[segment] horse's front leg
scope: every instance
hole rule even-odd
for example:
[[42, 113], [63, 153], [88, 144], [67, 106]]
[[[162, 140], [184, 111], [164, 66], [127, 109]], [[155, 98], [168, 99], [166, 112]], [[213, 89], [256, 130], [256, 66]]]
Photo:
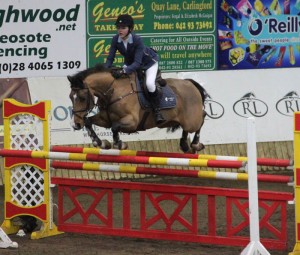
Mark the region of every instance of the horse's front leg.
[[95, 147], [99, 147], [102, 149], [109, 149], [111, 148], [111, 144], [106, 140], [101, 140], [97, 135], [94, 130], [92, 126], [94, 124], [96, 124], [94, 120], [94, 118], [97, 114], [95, 116], [89, 117], [84, 120], [86, 131], [87, 129], [88, 134], [90, 137], [92, 141], [93, 146]]
[[112, 123], [112, 130], [111, 128], [113, 135], [113, 148], [123, 150], [128, 148], [128, 147], [127, 143], [120, 140], [119, 132], [131, 133], [136, 132], [137, 127], [138, 123], [137, 118], [134, 114], [130, 113], [131, 114], [128, 114], [123, 117]]
[[114, 123], [112, 126], [112, 130], [111, 128], [113, 135], [113, 148], [121, 150], [124, 150], [128, 148], [128, 147], [127, 143], [126, 143], [121, 140], [120, 139], [119, 130], [120, 132], [120, 125], [118, 123]]

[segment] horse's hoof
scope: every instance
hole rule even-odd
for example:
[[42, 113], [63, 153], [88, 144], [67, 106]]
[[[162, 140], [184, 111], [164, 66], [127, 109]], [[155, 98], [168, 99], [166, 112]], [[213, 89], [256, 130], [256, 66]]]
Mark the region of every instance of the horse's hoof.
[[180, 146], [180, 150], [184, 153], [189, 153], [190, 152], [190, 148], [188, 147], [186, 147]]
[[194, 150], [196, 149], [190, 148], [188, 152], [185, 153], [192, 154], [194, 154], [198, 151]]
[[191, 144], [191, 147], [194, 151], [194, 153], [198, 151], [200, 151], [204, 149], [206, 147], [201, 143], [197, 143], [199, 144]]
[[183, 139], [180, 139], [180, 148], [183, 152], [184, 153], [188, 153], [190, 149], [189, 144], [188, 146], [187, 140]]
[[118, 149], [122, 150], [126, 150], [128, 147], [127, 143], [123, 142], [122, 143], [122, 144], [120, 148]]
[[111, 149], [111, 145], [109, 141], [105, 140], [102, 140], [102, 143], [100, 147], [102, 149]]
[[128, 147], [127, 143], [120, 141], [118, 142], [113, 144], [113, 148], [115, 149], [124, 150], [128, 148]]
[[92, 139], [92, 143], [94, 147], [100, 147], [101, 148], [103, 144], [101, 140], [97, 137], [93, 137]]
[[180, 147], [180, 150], [184, 153], [189, 153], [190, 150], [189, 149], [187, 150], [182, 148], [184, 147]]

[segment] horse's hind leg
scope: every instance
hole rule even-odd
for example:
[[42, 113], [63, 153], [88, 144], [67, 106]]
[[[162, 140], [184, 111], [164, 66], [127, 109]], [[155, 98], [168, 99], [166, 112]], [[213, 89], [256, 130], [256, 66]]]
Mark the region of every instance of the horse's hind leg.
[[200, 142], [200, 133], [202, 126], [203, 126], [205, 117], [207, 114], [204, 110], [203, 113], [203, 121], [201, 126], [195, 133], [193, 140], [191, 144], [191, 152], [193, 153], [197, 153], [195, 152], [200, 151], [204, 149], [206, 147], [201, 143]]
[[204, 149], [206, 147], [201, 143], [200, 142], [200, 129], [197, 131], [196, 131], [192, 142], [190, 146], [188, 140], [188, 132], [184, 131], [182, 132], [182, 136], [180, 140], [180, 149], [185, 153], [195, 153]]
[[183, 130], [182, 132], [182, 136], [180, 140], [180, 148], [184, 153], [188, 153], [190, 149], [190, 147], [188, 141], [188, 132], [187, 132]]
[[197, 153], [195, 152], [200, 151], [204, 149], [206, 147], [201, 143], [200, 142], [200, 129], [196, 131], [192, 142], [190, 146], [191, 150], [191, 153]]

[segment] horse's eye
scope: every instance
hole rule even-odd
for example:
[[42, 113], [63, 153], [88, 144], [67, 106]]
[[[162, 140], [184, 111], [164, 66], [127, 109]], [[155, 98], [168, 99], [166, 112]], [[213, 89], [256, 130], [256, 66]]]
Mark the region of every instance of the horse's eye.
[[82, 102], [86, 100], [86, 95], [81, 93], [76, 93], [74, 97], [74, 99], [76, 99]]

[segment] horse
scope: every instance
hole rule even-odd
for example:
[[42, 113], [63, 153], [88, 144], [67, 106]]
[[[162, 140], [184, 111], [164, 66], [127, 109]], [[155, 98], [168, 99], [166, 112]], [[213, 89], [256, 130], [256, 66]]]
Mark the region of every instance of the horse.
[[[71, 91], [69, 96], [72, 103], [72, 125], [75, 130], [79, 130], [85, 127], [91, 139], [94, 146], [104, 149], [109, 149], [112, 147], [116, 149], [127, 149], [128, 145], [120, 139], [119, 132], [128, 133], [134, 133], [156, 127], [161, 128], [167, 128], [167, 131], [173, 132], [181, 127], [182, 129], [182, 134], [179, 145], [181, 150], [185, 153], [194, 153], [204, 149], [204, 145], [200, 142], [200, 131], [203, 125], [206, 114], [204, 107], [204, 102], [208, 94], [204, 88], [198, 83], [191, 79], [177, 79], [171, 78], [165, 79], [167, 85], [173, 92], [176, 98], [176, 104], [173, 108], [160, 109], [166, 121], [162, 124], [156, 125], [151, 109], [141, 107], [138, 97], [142, 90], [137, 87], [138, 82], [137, 73], [126, 74], [116, 80], [112, 74], [112, 68], [107, 68], [103, 65], [99, 64], [67, 77], [70, 83]], [[101, 140], [93, 130], [92, 125], [111, 129], [113, 136], [113, 142], [112, 146], [107, 140]], [[188, 141], [188, 133], [195, 133], [190, 145]], [[98, 112], [92, 116], [88, 116], [95, 107], [98, 107]]]

